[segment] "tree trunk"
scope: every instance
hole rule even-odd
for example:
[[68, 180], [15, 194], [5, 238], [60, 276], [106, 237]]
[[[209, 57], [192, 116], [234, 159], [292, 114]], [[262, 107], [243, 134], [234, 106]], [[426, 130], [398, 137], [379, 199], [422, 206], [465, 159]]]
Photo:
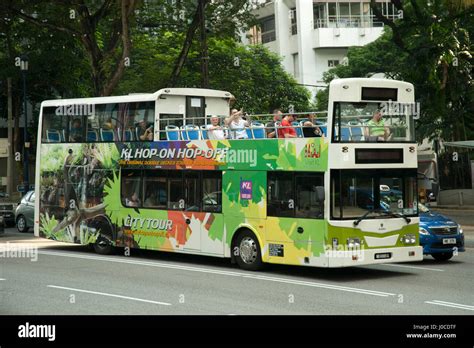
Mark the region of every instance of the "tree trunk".
[[209, 0], [199, 0], [197, 8], [192, 21], [188, 28], [181, 52], [176, 61], [175, 66], [171, 75], [169, 83], [170, 87], [175, 87], [177, 83], [180, 74], [185, 63], [196, 31], [199, 26], [200, 22], [200, 8], [202, 7], [204, 12]]

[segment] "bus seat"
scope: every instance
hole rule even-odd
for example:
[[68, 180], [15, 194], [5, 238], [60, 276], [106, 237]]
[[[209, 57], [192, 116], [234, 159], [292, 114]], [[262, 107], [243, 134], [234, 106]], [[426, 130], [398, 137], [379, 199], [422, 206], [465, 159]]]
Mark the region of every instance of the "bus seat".
[[210, 139], [208, 137], [207, 129], [207, 126], [206, 125], [202, 125], [200, 126], [201, 132], [201, 138], [206, 140]]
[[326, 125], [321, 125], [320, 128], [324, 135], [325, 136], [327, 136], [327, 125], [325, 124]]
[[61, 135], [59, 131], [51, 129], [50, 131], [49, 128], [46, 132], [48, 142], [61, 142]]
[[298, 138], [299, 136], [299, 138], [303, 137], [303, 131], [301, 126], [299, 122], [295, 121], [293, 123], [292, 121], [292, 126], [293, 126], [296, 132]]
[[258, 122], [253, 122], [252, 125], [253, 138], [256, 139], [262, 139], [266, 138], [265, 130], [265, 126], [262, 124]]
[[178, 127], [174, 125], [169, 125], [165, 127], [167, 141], [175, 141], [180, 140], [180, 134], [179, 127]]
[[352, 127], [351, 131], [352, 137], [350, 138], [354, 141], [361, 141], [362, 139], [363, 134], [362, 129], [361, 127]]
[[350, 133], [350, 131], [348, 127], [341, 127], [341, 134], [340, 141], [349, 141], [351, 136]]
[[279, 121], [277, 121], [273, 124], [275, 124], [275, 138], [276, 138], [280, 137], [278, 135], [278, 130], [281, 126], [281, 122]]
[[89, 129], [87, 132], [87, 138], [86, 136], [87, 142], [97, 142], [98, 140], [98, 136], [97, 131], [93, 129]]
[[247, 127], [245, 128], [248, 138], [249, 139], [253, 139], [253, 136], [252, 129]]
[[131, 129], [126, 129], [124, 135], [125, 139], [123, 140], [128, 141], [132, 141], [134, 140], [133, 135], [133, 133]]
[[181, 126], [180, 129], [181, 139], [183, 140], [187, 140], [185, 141], [189, 140], [189, 138], [185, 129], [185, 126]]
[[114, 131], [109, 129], [102, 129], [101, 127], [100, 131], [101, 141], [116, 141]]
[[200, 134], [200, 129], [198, 126], [192, 125], [185, 125], [185, 131], [189, 140], [199, 140], [201, 139]]

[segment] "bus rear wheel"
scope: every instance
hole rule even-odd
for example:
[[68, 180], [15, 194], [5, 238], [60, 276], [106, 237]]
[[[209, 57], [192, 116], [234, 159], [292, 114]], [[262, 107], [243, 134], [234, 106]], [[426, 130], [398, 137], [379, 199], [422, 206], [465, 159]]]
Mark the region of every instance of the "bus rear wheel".
[[243, 230], [237, 237], [235, 241], [232, 249], [237, 263], [238, 263], [239, 267], [245, 270], [255, 271], [261, 269], [263, 266], [260, 247], [257, 239], [254, 233], [248, 230]]
[[108, 255], [113, 254], [113, 253], [115, 249], [111, 242], [106, 238], [104, 236], [100, 235], [97, 240], [93, 245], [93, 247], [96, 253], [103, 255]]

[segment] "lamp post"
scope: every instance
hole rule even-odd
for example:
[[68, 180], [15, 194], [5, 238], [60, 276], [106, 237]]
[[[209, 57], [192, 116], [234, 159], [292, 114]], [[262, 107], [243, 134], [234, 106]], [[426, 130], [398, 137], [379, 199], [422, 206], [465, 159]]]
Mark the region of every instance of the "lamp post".
[[24, 106], [23, 110], [24, 114], [24, 140], [23, 159], [24, 163], [23, 167], [23, 174], [24, 186], [25, 194], [29, 189], [29, 179], [28, 156], [28, 151], [30, 144], [28, 140], [27, 124], [27, 109], [26, 86], [26, 76], [28, 69], [28, 59], [24, 54], [20, 61], [20, 69], [22, 73], [23, 85], [23, 96]]

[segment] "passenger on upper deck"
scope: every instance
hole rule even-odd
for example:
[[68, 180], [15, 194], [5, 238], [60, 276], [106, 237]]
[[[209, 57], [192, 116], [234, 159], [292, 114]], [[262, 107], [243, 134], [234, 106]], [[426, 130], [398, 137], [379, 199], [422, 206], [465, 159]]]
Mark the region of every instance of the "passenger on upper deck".
[[316, 119], [314, 114], [309, 114], [308, 116], [308, 120], [303, 123], [303, 129], [302, 127], [303, 132], [303, 136], [306, 138], [311, 137], [321, 137], [323, 134], [321, 130], [315, 123]]
[[368, 121], [364, 130], [364, 136], [367, 141], [383, 141], [390, 140], [392, 136], [388, 127], [385, 126], [385, 121], [384, 121], [382, 113], [380, 109], [377, 109], [373, 114], [372, 119]]
[[231, 115], [224, 120], [225, 124], [229, 127], [230, 131], [230, 139], [248, 139], [248, 136], [245, 127], [249, 127], [249, 121], [242, 119], [242, 110], [232, 109]]
[[296, 131], [292, 125], [292, 121], [293, 123], [296, 119], [296, 116], [292, 115], [286, 115], [283, 119], [281, 123], [281, 128], [278, 129], [278, 137], [281, 138], [295, 138], [298, 136], [297, 135]]
[[265, 125], [266, 135], [267, 138], [276, 138], [276, 133], [275, 122], [280, 122], [282, 113], [280, 109], [274, 109], [273, 112], [273, 120], [269, 122]]
[[149, 140], [147, 141], [152, 141], [153, 139], [153, 126], [151, 126], [147, 128], [147, 124], [145, 120], [143, 119], [142, 118], [139, 122], [139, 132], [138, 130], [140, 140], [144, 141]]
[[83, 139], [82, 133], [83, 131], [81, 121], [81, 120], [77, 118], [72, 121], [72, 122], [69, 134], [70, 141], [73, 142], [81, 142]]
[[211, 123], [211, 124], [207, 126], [208, 132], [208, 138], [211, 140], [223, 140], [227, 137], [225, 137], [225, 133], [223, 129], [220, 125], [220, 121], [218, 116], [214, 115], [212, 115], [210, 119]]

